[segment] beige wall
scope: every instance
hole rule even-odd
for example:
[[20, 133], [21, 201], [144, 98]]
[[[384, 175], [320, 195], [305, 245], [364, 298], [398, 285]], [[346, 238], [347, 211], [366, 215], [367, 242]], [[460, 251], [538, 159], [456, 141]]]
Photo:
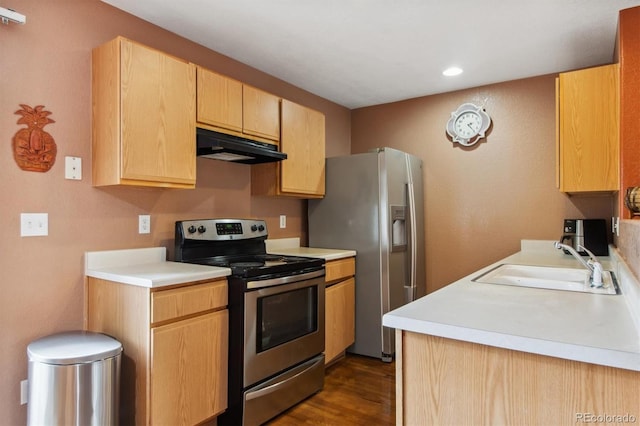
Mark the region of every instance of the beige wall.
[[[352, 111], [352, 152], [356, 153], [383, 146], [393, 147], [416, 155], [423, 159], [425, 186], [427, 291], [431, 292], [453, 281], [519, 250], [521, 239], [559, 239], [564, 217], [602, 217], [610, 221], [614, 202], [612, 197], [568, 197], [557, 190], [555, 184], [555, 90], [554, 75], [536, 78], [508, 82], [467, 90], [360, 109]], [[451, 142], [446, 135], [445, 126], [451, 113], [463, 102], [483, 103], [493, 122], [487, 137], [473, 147], [462, 147]]]
[[[90, 146], [91, 142], [90, 55], [92, 48], [119, 34], [226, 74], [278, 95], [322, 111], [326, 115], [327, 153], [331, 155], [348, 154], [350, 149], [350, 111], [169, 33], [96, 0], [4, 0], [1, 7], [12, 8], [27, 16], [27, 25], [0, 25], [0, 205], [1, 236], [0, 241], [0, 363], [3, 373], [0, 382], [0, 425], [26, 424], [26, 406], [19, 405], [19, 382], [27, 377], [26, 347], [32, 340], [51, 333], [82, 328], [83, 284], [83, 253], [87, 251], [155, 246], [162, 245], [173, 251], [173, 222], [180, 219], [218, 217], [266, 217], [271, 237], [306, 236], [306, 201], [250, 197], [250, 166], [201, 159], [197, 161], [197, 190], [179, 190], [116, 188], [98, 189], [91, 186]], [[19, 104], [45, 105], [55, 123], [44, 127], [57, 142], [58, 154], [55, 166], [47, 173], [24, 172], [19, 169], [12, 157], [11, 142], [13, 135], [24, 126], [17, 124]], [[19, 215], [23, 212], [45, 212], [49, 214], [49, 237], [19, 237]], [[83, 161], [83, 181], [64, 180], [64, 156], [80, 156]], [[152, 234], [143, 236], [137, 233], [138, 214], [151, 214]], [[277, 220], [280, 214], [288, 215], [287, 228], [280, 231]]]

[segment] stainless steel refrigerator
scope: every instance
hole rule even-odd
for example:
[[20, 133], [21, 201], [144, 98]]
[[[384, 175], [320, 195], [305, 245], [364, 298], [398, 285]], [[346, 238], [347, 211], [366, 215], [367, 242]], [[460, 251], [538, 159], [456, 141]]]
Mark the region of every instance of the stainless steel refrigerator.
[[308, 201], [309, 247], [348, 249], [356, 250], [356, 298], [355, 343], [348, 348], [348, 352], [380, 358], [384, 361], [391, 361], [395, 353], [395, 340], [394, 330], [382, 326], [382, 315], [426, 294], [425, 270], [424, 215], [422, 161], [415, 156], [390, 148], [379, 148], [372, 152], [326, 159], [326, 196], [322, 199]]

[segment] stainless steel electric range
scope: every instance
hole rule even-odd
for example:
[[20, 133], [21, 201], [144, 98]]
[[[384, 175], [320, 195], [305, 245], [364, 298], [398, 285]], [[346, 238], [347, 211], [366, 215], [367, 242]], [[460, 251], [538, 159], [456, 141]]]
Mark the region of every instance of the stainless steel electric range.
[[232, 274], [229, 278], [229, 351], [228, 408], [217, 420], [220, 425], [255, 425], [263, 423], [321, 389], [324, 383], [325, 300], [324, 259], [266, 254], [265, 241], [268, 235], [265, 221], [244, 219], [208, 219], [175, 222], [175, 261], [231, 268]]

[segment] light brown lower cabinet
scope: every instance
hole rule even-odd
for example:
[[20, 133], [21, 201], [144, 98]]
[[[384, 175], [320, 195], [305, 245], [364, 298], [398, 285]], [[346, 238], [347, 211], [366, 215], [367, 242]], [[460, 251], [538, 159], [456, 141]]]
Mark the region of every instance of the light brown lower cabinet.
[[396, 330], [396, 425], [573, 425], [583, 423], [628, 423], [629, 421], [596, 421], [599, 417], [613, 419], [620, 417], [640, 419], [640, 372], [597, 365], [516, 351], [416, 333]]
[[152, 289], [93, 278], [87, 278], [86, 308], [86, 329], [104, 333], [114, 337], [124, 345], [121, 367], [120, 425], [195, 425], [217, 416], [227, 408], [228, 329], [227, 284], [226, 279], [193, 283], [167, 288]]
[[352, 257], [326, 262], [325, 324], [325, 365], [333, 362], [343, 356], [347, 347], [354, 343], [355, 337], [355, 259]]

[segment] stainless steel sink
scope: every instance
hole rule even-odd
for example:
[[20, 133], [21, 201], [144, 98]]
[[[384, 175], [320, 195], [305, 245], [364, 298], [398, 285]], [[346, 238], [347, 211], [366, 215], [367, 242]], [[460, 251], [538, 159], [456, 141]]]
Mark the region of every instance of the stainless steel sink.
[[568, 291], [614, 295], [620, 293], [614, 274], [610, 271], [603, 271], [603, 287], [595, 288], [590, 286], [590, 271], [583, 269], [507, 264], [502, 264], [473, 279], [474, 283], [495, 284], [515, 286]]

